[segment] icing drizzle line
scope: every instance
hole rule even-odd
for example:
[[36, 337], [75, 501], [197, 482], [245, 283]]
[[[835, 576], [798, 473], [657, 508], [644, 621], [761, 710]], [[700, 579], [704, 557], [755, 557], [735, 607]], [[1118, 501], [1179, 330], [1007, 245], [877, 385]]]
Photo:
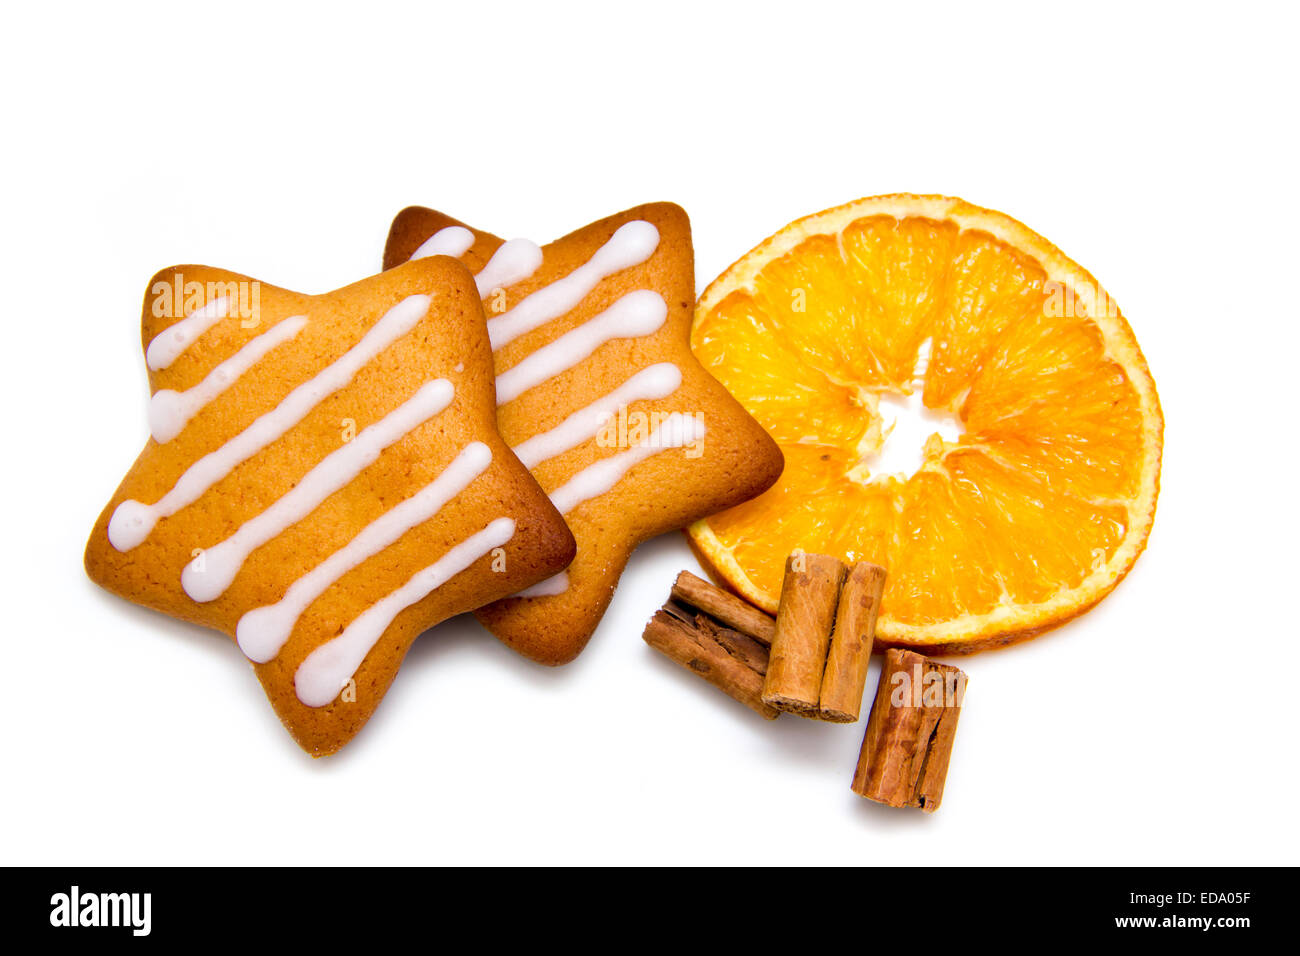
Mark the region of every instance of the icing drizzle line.
[[528, 598], [559, 595], [568, 590], [569, 580], [567, 572], [561, 572], [522, 590], [511, 596], [515, 598]]
[[580, 503], [610, 491], [631, 467], [660, 452], [686, 446], [702, 438], [707, 430], [700, 419], [674, 411], [644, 439], [627, 450], [596, 462], [580, 471], [549, 496], [561, 514], [567, 514]]
[[167, 368], [199, 337], [228, 314], [229, 300], [225, 295], [211, 301], [161, 332], [151, 340], [146, 350], [146, 362], [148, 367], [155, 371]]
[[668, 397], [681, 385], [682, 375], [677, 366], [671, 363], [659, 363], [641, 370], [615, 389], [567, 417], [563, 422], [546, 432], [534, 436], [515, 446], [513, 450], [526, 467], [531, 468], [542, 462], [559, 455], [595, 437], [605, 422], [621, 408], [635, 401]]
[[395, 305], [369, 329], [359, 342], [314, 377], [296, 387], [272, 410], [264, 414], [220, 448], [206, 455], [190, 466], [171, 489], [152, 506], [130, 499], [120, 502], [108, 524], [108, 539], [118, 551], [126, 551], [138, 546], [148, 537], [158, 520], [171, 515], [198, 499], [205, 491], [251, 457], [286, 433], [322, 401], [349, 383], [361, 367], [413, 328], [427, 313], [432, 301], [429, 295], [411, 295]]
[[516, 238], [502, 244], [476, 276], [476, 285], [481, 298], [499, 288], [505, 288], [531, 276], [542, 264], [543, 252], [537, 244], [528, 239]]
[[488, 468], [492, 458], [489, 447], [479, 441], [467, 445], [439, 475], [415, 494], [396, 505], [367, 525], [343, 546], [290, 586], [279, 602], [252, 610], [242, 616], [237, 624], [236, 635], [241, 650], [253, 661], [266, 662], [274, 658], [288, 639], [299, 617], [326, 589], [346, 573], [392, 544], [412, 529], [435, 516], [442, 508]]
[[182, 572], [182, 587], [195, 602], [213, 601], [227, 590], [251, 552], [276, 537], [308, 515], [330, 496], [348, 484], [378, 459], [381, 452], [445, 409], [454, 398], [454, 388], [446, 379], [438, 379], [426, 383], [408, 400], [319, 461], [286, 493], [265, 510], [239, 527], [231, 536], [202, 552]]
[[562, 278], [534, 292], [505, 313], [488, 320], [489, 337], [494, 351], [526, 333], [572, 310], [591, 292], [599, 281], [612, 274], [650, 259], [659, 242], [659, 234], [655, 225], [643, 220], [634, 220], [624, 224], [582, 265]]
[[493, 521], [483, 529], [455, 545], [436, 562], [413, 575], [406, 583], [366, 609], [346, 627], [343, 633], [312, 651], [299, 666], [295, 674], [295, 690], [299, 699], [309, 707], [322, 707], [332, 702], [355, 673], [367, 655], [400, 612], [423, 598], [495, 548], [503, 546], [514, 536], [515, 521], [503, 517]]
[[245, 343], [234, 355], [218, 364], [200, 383], [182, 392], [161, 388], [150, 400], [148, 415], [152, 436], [156, 442], [165, 443], [176, 437], [199, 411], [224, 392], [257, 362], [273, 349], [295, 337], [307, 323], [307, 316], [299, 315], [284, 319], [267, 331]]
[[[531, 276], [542, 263], [543, 255], [541, 248], [531, 240], [518, 238], [503, 242], [475, 278], [480, 298], [496, 289], [509, 286]], [[435, 255], [462, 256], [474, 245], [475, 236], [469, 229], [459, 226], [448, 226], [433, 234], [411, 255], [409, 261]]]
[[576, 328], [534, 351], [514, 366], [498, 375], [496, 382], [497, 404], [501, 406], [529, 390], [579, 363], [607, 341], [617, 338], [649, 335], [662, 326], [667, 316], [667, 306], [659, 294], [649, 290], [639, 290], [626, 294], [607, 309]]
[[474, 245], [475, 237], [472, 231], [462, 226], [448, 226], [436, 232], [421, 244], [410, 257], [408, 261], [439, 255], [446, 255], [459, 258]]

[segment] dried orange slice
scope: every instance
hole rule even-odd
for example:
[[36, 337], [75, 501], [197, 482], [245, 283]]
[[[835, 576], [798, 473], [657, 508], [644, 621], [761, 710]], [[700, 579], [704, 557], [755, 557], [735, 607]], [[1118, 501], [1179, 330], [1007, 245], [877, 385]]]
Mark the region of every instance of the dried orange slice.
[[[1110, 592], [1134, 564], [1149, 536], [1158, 494], [1163, 422], [1155, 385], [1129, 325], [1093, 277], [1050, 243], [1009, 216], [947, 197], [893, 195], [865, 199], [796, 221], [749, 252], [708, 287], [698, 303], [691, 341], [696, 354], [781, 444], [787, 463], [779, 483], [759, 498], [693, 525], [688, 532], [705, 563], [741, 595], [774, 612], [786, 554], [797, 549], [884, 564], [889, 572], [877, 630], [880, 642], [939, 654], [973, 651], [1033, 636], [1086, 610]], [[914, 474], [876, 473], [890, 430], [881, 409], [909, 395], [931, 413], [953, 415], [953, 439], [930, 435]]]

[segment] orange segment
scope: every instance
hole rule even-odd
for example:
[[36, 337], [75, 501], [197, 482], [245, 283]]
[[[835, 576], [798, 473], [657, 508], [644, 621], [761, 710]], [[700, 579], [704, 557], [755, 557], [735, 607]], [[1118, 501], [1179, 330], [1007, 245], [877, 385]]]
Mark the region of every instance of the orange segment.
[[961, 233], [948, 269], [933, 327], [933, 352], [925, 384], [925, 404], [932, 408], [955, 408], [1005, 331], [1041, 304], [1044, 274], [1038, 263], [980, 230]]
[[[883, 643], [934, 651], [969, 651], [1029, 636], [1080, 613], [1110, 592], [1135, 561], [1148, 536], [1157, 498], [1163, 422], [1155, 387], [1129, 326], [1091, 276], [1041, 237], [1005, 215], [944, 197], [887, 196], [859, 201], [794, 222], [740, 259], [707, 289], [698, 304], [691, 344], [701, 360], [774, 435], [786, 456], [785, 473], [767, 494], [689, 528], [700, 556], [735, 590], [770, 611], [776, 608], [785, 556], [796, 549], [882, 563], [889, 571], [877, 631]], [[919, 390], [926, 408], [956, 413], [966, 431], [953, 443], [931, 435], [920, 469], [910, 476], [873, 473], [889, 433], [878, 398]]]
[[718, 378], [720, 369], [727, 373], [728, 388], [779, 443], [823, 443], [855, 449], [871, 423], [861, 415], [861, 401], [855, 390], [828, 378], [824, 367], [810, 364], [791, 340], [781, 334], [768, 313], [749, 294], [739, 292], [720, 304], [712, 319], [723, 333], [714, 338], [710, 323], [697, 324], [693, 334], [698, 337], [705, 366]]
[[846, 266], [862, 291], [862, 299], [868, 310], [859, 318], [857, 347], [869, 349], [894, 391], [908, 391], [911, 387], [915, 363], [922, 343], [929, 334], [958, 231], [952, 224], [917, 218], [900, 221], [888, 216], [871, 216], [850, 222], [840, 233]]
[[1051, 318], [1029, 313], [1002, 338], [972, 387], [962, 413], [972, 441], [995, 448], [1004, 460], [1029, 470], [1044, 470], [1078, 495], [1120, 499], [1139, 492], [1141, 458], [1132, 454], [1131, 436], [1141, 435], [1143, 423], [1140, 398], [1122, 364], [1107, 357], [1100, 330], [1093, 322], [1079, 318]]

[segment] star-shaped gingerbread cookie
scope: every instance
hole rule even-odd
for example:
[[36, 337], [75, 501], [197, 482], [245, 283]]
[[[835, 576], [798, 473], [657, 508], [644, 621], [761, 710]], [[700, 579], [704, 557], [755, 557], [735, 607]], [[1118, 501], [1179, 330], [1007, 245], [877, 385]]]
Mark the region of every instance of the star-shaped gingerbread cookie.
[[481, 621], [505, 643], [531, 658], [549, 664], [562, 664], [580, 653], [602, 617], [629, 556], [640, 542], [756, 496], [775, 482], [783, 467], [782, 453], [760, 426], [694, 358], [688, 346], [694, 299], [693, 254], [688, 217], [674, 204], [657, 203], [637, 207], [591, 224], [542, 248], [525, 239], [504, 240], [427, 208], [407, 207], [393, 221], [384, 256], [385, 269], [436, 254], [458, 256], [473, 272], [484, 303], [497, 373], [498, 423], [503, 436], [538, 479], [569, 524], [578, 543], [577, 557], [565, 572], [476, 612]]
[[334, 752], [355, 735], [377, 707], [415, 636], [440, 621], [553, 576], [571, 561], [575, 545], [562, 517], [497, 431], [492, 356], [479, 295], [470, 272], [450, 257], [426, 258], [324, 295], [302, 295], [208, 266], [178, 266], [156, 274], [145, 296], [142, 330], [151, 388], [149, 441], [100, 517], [86, 546], [85, 567], [93, 580], [127, 599], [236, 637], [285, 726], [304, 749], [317, 756]]

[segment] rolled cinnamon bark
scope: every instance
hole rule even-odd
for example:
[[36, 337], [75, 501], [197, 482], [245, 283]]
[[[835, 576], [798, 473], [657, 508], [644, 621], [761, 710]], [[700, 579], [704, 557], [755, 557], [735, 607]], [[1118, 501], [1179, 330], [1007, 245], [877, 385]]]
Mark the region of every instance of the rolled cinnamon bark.
[[890, 648], [887, 652], [852, 783], [853, 791], [866, 798], [894, 807], [917, 807], [932, 813], [940, 807], [967, 675], [957, 668], [933, 661], [911, 651]]
[[761, 678], [765, 675], [769, 661], [769, 648], [752, 637], [739, 631], [724, 626], [702, 613], [694, 616], [694, 626], [702, 635], [715, 641], [734, 658], [747, 666]]
[[831, 556], [795, 552], [787, 559], [768, 667], [762, 691], [762, 702], [776, 709], [811, 716], [817, 716], [829, 642], [845, 570], [843, 563]]
[[823, 720], [850, 723], [859, 719], [863, 694], [874, 638], [877, 616], [886, 576], [885, 568], [865, 562], [857, 562], [847, 573], [840, 594], [827, 661], [820, 692], [820, 715]]
[[771, 646], [775, 625], [773, 618], [761, 610], [684, 569], [677, 577], [671, 592], [673, 597], [700, 610], [720, 623], [749, 636], [767, 646]]
[[643, 632], [643, 639], [651, 646], [767, 719], [775, 719], [780, 713], [762, 702], [763, 669], [766, 665], [767, 649], [749, 637], [714, 624], [702, 615], [692, 615], [679, 607], [667, 606], [654, 614]]

